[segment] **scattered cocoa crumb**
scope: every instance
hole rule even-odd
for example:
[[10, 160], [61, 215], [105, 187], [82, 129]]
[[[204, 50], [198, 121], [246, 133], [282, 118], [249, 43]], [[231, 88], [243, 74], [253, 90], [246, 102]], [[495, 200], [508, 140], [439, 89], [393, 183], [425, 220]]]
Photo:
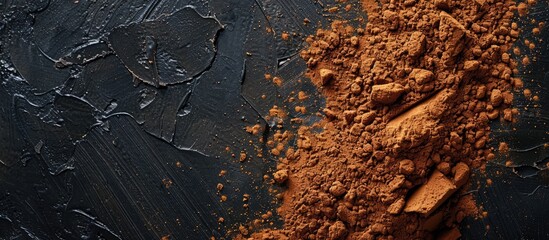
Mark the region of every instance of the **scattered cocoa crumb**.
[[247, 157], [247, 154], [245, 152], [241, 152], [239, 157], [239, 161], [242, 162], [246, 161]]
[[276, 172], [273, 175], [274, 180], [279, 183], [284, 183], [288, 178], [288, 170], [280, 170]]
[[499, 150], [500, 152], [504, 152], [504, 153], [509, 151], [509, 147], [507, 143], [503, 142], [500, 142], [499, 145]]
[[522, 2], [518, 4], [517, 9], [520, 16], [522, 16], [526, 15], [526, 14], [528, 10], [528, 5], [527, 7], [526, 3]]
[[522, 60], [522, 64], [525, 65], [525, 66], [530, 64], [530, 58], [527, 56], [525, 56]]
[[173, 184], [173, 181], [171, 179], [165, 178], [162, 181], [162, 183], [166, 189], [170, 188]]
[[274, 84], [278, 86], [282, 86], [282, 82], [283, 82], [281, 78], [279, 77], [274, 77], [272, 80]]
[[287, 40], [289, 40], [290, 35], [286, 32], [284, 32], [281, 34], [281, 38], [286, 41]]
[[532, 97], [532, 93], [530, 89], [525, 89], [524, 88], [523, 93], [526, 98], [530, 98]]
[[298, 99], [302, 101], [307, 99], [308, 97], [305, 92], [301, 91], [299, 91], [298, 94]]

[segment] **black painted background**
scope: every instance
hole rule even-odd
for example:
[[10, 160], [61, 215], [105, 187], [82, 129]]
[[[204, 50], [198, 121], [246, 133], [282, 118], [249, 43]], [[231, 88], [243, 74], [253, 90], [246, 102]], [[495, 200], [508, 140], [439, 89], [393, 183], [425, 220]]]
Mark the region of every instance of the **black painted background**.
[[[276, 164], [272, 157], [257, 158], [254, 149], [266, 148], [242, 128], [258, 123], [265, 126], [264, 138], [274, 131], [275, 121], [268, 122], [263, 118], [274, 105], [282, 106], [292, 91], [302, 88], [312, 96], [307, 103], [311, 110], [322, 105], [312, 85], [303, 79], [304, 63], [296, 54], [304, 45], [302, 39], [330, 21], [331, 15], [322, 8], [335, 5], [306, 0], [296, 1], [274, 0], [211, 0], [180, 1], [156, 0], [116, 1], [108, 0], [85, 1], [0, 1], [0, 49], [0, 74], [2, 83], [0, 92], [0, 239], [159, 239], [165, 235], [175, 239], [203, 239], [230, 236], [228, 230], [257, 218], [263, 213], [276, 207], [274, 195], [268, 192], [269, 185], [263, 182], [263, 177]], [[284, 86], [278, 87], [264, 79], [266, 73], [284, 78]], [[248, 151], [248, 162], [241, 163], [230, 155]], [[222, 194], [229, 196], [227, 202], [221, 202], [215, 186], [224, 183]], [[242, 194], [250, 194], [249, 209], [243, 209]], [[280, 39], [283, 31], [293, 34], [288, 42]], [[360, 9], [356, 6], [344, 16], [356, 16]], [[222, 169], [228, 172], [223, 178], [218, 175]], [[220, 216], [226, 220], [223, 224], [217, 223]], [[306, 17], [311, 23], [303, 24]], [[169, 188], [164, 185], [171, 180]]]

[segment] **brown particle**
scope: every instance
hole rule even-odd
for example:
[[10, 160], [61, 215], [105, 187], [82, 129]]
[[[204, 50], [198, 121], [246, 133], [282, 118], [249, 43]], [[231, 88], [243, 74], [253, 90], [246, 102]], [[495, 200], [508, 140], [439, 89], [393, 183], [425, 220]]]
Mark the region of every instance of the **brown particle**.
[[496, 107], [500, 105], [503, 101], [503, 97], [502, 92], [498, 89], [493, 89], [490, 96], [490, 101], [492, 105]]
[[470, 60], [472, 61], [465, 61], [464, 66], [464, 70], [469, 72], [474, 71], [476, 71], [480, 66], [480, 62], [475, 60]]
[[344, 185], [340, 182], [338, 181], [334, 181], [336, 182], [333, 182], [331, 187], [329, 188], [329, 192], [336, 197], [342, 196], [342, 195], [346, 193], [347, 190], [346, 190]]
[[281, 35], [282, 40], [286, 40], [285, 41], [289, 40], [290, 35], [286, 32], [283, 32]]
[[173, 181], [172, 180], [168, 178], [164, 178], [162, 181], [162, 183], [166, 189], [170, 188], [173, 184]]
[[249, 201], [249, 200], [251, 196], [250, 194], [243, 194], [243, 202], [245, 202]]
[[240, 225], [239, 228], [238, 227], [240, 233], [245, 236], [249, 235], [249, 231], [248, 228], [244, 227], [246, 226]]
[[530, 58], [527, 56], [525, 56], [522, 60], [522, 64], [525, 65], [525, 66], [530, 64]]
[[298, 99], [302, 101], [307, 99], [308, 97], [306, 93], [302, 91], [299, 91], [298, 94]]
[[282, 82], [283, 82], [281, 78], [279, 77], [275, 77], [272, 79], [274, 84], [277, 86], [282, 86]]
[[285, 182], [288, 178], [288, 170], [280, 170], [276, 172], [273, 175], [274, 180], [280, 184]]
[[345, 7], [345, 11], [349, 12], [350, 10], [351, 12], [352, 6], [351, 4], [347, 4]]
[[527, 7], [526, 3], [522, 2], [518, 4], [517, 9], [520, 16], [523, 16], [527, 14], [528, 10], [528, 5]]
[[499, 145], [498, 150], [499, 148], [499, 151], [504, 153], [509, 151], [509, 147], [507, 143], [503, 142], [500, 142]]
[[532, 97], [532, 93], [530, 89], [525, 89], [524, 88], [523, 93], [526, 98], [530, 98]]
[[320, 71], [319, 72], [322, 84], [323, 85], [327, 85], [334, 77], [334, 72], [332, 70], [328, 69], [320, 69]]
[[372, 101], [382, 104], [391, 104], [395, 102], [404, 92], [405, 91], [403, 86], [397, 83], [389, 83], [387, 84], [375, 85], [372, 87], [372, 91], [371, 95]]
[[239, 156], [239, 161], [242, 162], [246, 161], [247, 157], [247, 154], [245, 152], [241, 152]]
[[299, 113], [305, 114], [307, 112], [305, 107], [303, 106], [296, 106], [294, 110]]
[[400, 199], [399, 199], [390, 205], [387, 210], [390, 214], [396, 215], [401, 213], [402, 209], [403, 209], [405, 204], [405, 200], [402, 198]]
[[415, 168], [413, 161], [406, 159], [401, 161], [400, 160], [399, 167], [399, 172], [406, 175], [410, 174], [414, 172]]

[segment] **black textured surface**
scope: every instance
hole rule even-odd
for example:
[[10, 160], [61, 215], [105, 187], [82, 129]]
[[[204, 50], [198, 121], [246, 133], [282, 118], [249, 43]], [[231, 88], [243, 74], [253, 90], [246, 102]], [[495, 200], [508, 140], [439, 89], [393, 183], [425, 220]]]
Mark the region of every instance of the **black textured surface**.
[[[173, 239], [202, 239], [231, 237], [230, 230], [257, 218], [268, 210], [274, 211], [277, 202], [262, 179], [275, 166], [274, 157], [255, 157], [255, 149], [267, 149], [257, 139], [244, 131], [244, 127], [258, 123], [265, 126], [265, 137], [272, 133], [274, 122], [266, 122], [264, 118], [273, 105], [282, 105], [291, 92], [300, 89], [308, 92], [310, 108], [323, 105], [314, 88], [303, 76], [305, 65], [296, 53], [304, 46], [303, 39], [322, 25], [327, 25], [333, 15], [324, 11], [324, 4], [316, 1], [254, 0], [195, 0], [177, 1], [155, 0], [119, 1], [47, 1], [0, 0], [0, 77], [0, 239], [159, 239], [165, 235]], [[285, 84], [280, 88], [264, 79], [266, 73], [281, 77]], [[243, 164], [231, 155], [248, 152], [248, 160]], [[250, 194], [249, 207], [243, 208], [242, 194]], [[290, 40], [282, 41], [281, 32], [292, 33]], [[347, 16], [356, 16], [360, 11], [357, 5]], [[222, 193], [216, 191], [217, 183], [225, 184]], [[219, 177], [220, 170], [227, 170], [226, 176]], [[312, 122], [316, 118], [299, 115]], [[221, 203], [221, 193], [229, 198]], [[224, 223], [218, 223], [218, 217], [224, 217]]]
[[[530, 7], [527, 17], [517, 17], [517, 21], [522, 28], [521, 34], [516, 44], [524, 55], [534, 61], [528, 66], [519, 65], [519, 76], [524, 82], [525, 88], [531, 90], [533, 95], [539, 96], [539, 102], [532, 101], [525, 98], [521, 91], [517, 91], [514, 95], [516, 108], [521, 111], [517, 123], [509, 124], [495, 121], [492, 125], [492, 146], [497, 150], [499, 142], [507, 142], [511, 151], [507, 154], [499, 154], [495, 160], [488, 163], [486, 174], [477, 173], [474, 180], [480, 181], [478, 192], [472, 192], [479, 203], [488, 214], [486, 218], [479, 220], [467, 219], [463, 225], [462, 230], [465, 239], [549, 239], [549, 168], [547, 164], [549, 160], [549, 45], [549, 31], [544, 27], [539, 36], [532, 34], [532, 29], [537, 26], [539, 22], [549, 22], [549, 1], [538, 1], [537, 5]], [[525, 45], [525, 39], [533, 43], [537, 46], [533, 50]], [[486, 186], [487, 178], [494, 183], [490, 186]], [[511, 160], [513, 164], [506, 166], [507, 160]], [[520, 62], [522, 58], [516, 58]]]

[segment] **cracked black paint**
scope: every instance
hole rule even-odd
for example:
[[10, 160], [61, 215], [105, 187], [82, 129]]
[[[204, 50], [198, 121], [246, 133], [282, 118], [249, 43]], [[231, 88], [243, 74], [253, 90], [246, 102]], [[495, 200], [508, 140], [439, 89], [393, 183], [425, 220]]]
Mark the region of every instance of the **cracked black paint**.
[[[298, 83], [305, 69], [303, 62], [295, 55], [303, 45], [303, 38], [321, 24], [328, 23], [321, 6], [313, 1], [298, 1], [289, 5], [283, 1], [207, 1], [203, 0], [185, 1], [142, 0], [134, 1], [1, 1], [0, 46], [2, 87], [0, 91], [1, 106], [0, 137], [3, 142], [0, 153], [0, 238], [66, 239], [157, 239], [166, 236], [176, 239], [206, 239], [212, 236], [219, 238], [231, 236], [229, 230], [254, 219], [264, 212], [275, 208], [274, 200], [262, 178], [276, 164], [270, 157], [256, 158], [253, 150], [267, 148], [243, 131], [244, 127], [258, 123], [269, 126], [264, 117], [272, 106], [284, 104], [280, 93], [287, 94], [291, 87], [301, 86], [311, 94], [310, 105], [319, 108], [323, 101], [315, 95], [314, 87], [306, 81]], [[285, 87], [279, 89], [263, 79], [266, 72], [286, 79]], [[224, 147], [230, 147], [233, 152], [248, 151], [250, 158], [247, 163], [238, 163]], [[220, 182], [225, 185], [223, 194], [230, 197], [222, 203], [215, 187]], [[291, 41], [280, 40], [280, 34], [284, 31], [297, 33]], [[251, 195], [248, 209], [241, 206], [244, 193]], [[302, 27], [304, 17], [316, 21]], [[292, 58], [280, 67], [280, 59]], [[217, 176], [221, 170], [228, 170], [224, 177]], [[217, 223], [220, 216], [226, 220], [224, 224]]]

